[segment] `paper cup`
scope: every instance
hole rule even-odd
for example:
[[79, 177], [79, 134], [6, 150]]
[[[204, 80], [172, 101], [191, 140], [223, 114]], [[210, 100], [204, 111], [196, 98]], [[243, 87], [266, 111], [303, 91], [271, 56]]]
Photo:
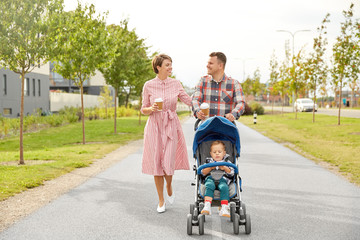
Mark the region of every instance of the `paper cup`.
[[162, 98], [158, 98], [154, 100], [156, 101], [155, 102], [158, 106], [158, 111], [162, 111], [163, 105], [163, 99]]
[[200, 107], [201, 111], [203, 112], [205, 116], [209, 116], [209, 104], [205, 103], [202, 103]]

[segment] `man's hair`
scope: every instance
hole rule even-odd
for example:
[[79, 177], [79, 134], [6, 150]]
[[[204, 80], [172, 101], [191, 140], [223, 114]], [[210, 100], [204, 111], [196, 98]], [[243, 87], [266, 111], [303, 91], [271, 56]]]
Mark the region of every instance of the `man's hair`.
[[216, 56], [219, 62], [220, 61], [222, 64], [223, 62], [224, 68], [225, 70], [225, 67], [227, 59], [224, 53], [220, 52], [213, 52], [208, 56], [213, 57], [215, 57]]
[[157, 66], [161, 67], [164, 60], [167, 59], [171, 61], [172, 63], [172, 61], [171, 57], [165, 54], [159, 54], [161, 55], [156, 55], [152, 60], [152, 64], [153, 70], [157, 75], [158, 73], [158, 71]]
[[211, 152], [213, 146], [216, 145], [222, 145], [224, 150], [225, 151], [226, 151], [226, 147], [224, 143], [225, 142], [219, 141], [221, 140], [217, 140], [213, 142], [212, 143], [210, 149]]

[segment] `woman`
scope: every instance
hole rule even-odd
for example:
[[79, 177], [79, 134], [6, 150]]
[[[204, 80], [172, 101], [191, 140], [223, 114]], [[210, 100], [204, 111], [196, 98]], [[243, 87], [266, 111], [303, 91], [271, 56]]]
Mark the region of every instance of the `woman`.
[[[152, 66], [154, 71], [157, 75], [157, 77], [146, 82], [143, 88], [143, 97], [141, 111], [144, 114], [149, 116], [144, 132], [144, 149], [142, 161], [142, 173], [153, 175], [159, 199], [159, 203], [157, 209], [159, 213], [165, 212], [165, 203], [163, 191], [164, 189], [164, 182], [166, 181], [167, 198], [171, 204], [174, 202], [175, 194], [172, 188], [172, 179], [175, 170], [183, 169], [188, 171], [189, 165], [185, 141], [180, 122], [176, 113], [176, 107], [178, 98], [187, 105], [191, 107], [191, 96], [187, 95], [179, 81], [174, 79], [170, 78], [172, 71], [172, 59], [164, 53], [154, 57], [152, 61]], [[159, 98], [163, 98], [162, 111], [159, 111], [159, 107], [154, 101]]]

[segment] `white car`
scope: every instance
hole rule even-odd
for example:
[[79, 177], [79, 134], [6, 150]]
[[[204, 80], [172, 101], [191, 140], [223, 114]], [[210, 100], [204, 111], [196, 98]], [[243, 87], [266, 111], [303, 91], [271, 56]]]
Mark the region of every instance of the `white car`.
[[[308, 98], [298, 98], [294, 104], [295, 109], [300, 112], [313, 111], [314, 104], [313, 100], [312, 100]], [[318, 108], [317, 104], [315, 104], [315, 112], [317, 112]]]

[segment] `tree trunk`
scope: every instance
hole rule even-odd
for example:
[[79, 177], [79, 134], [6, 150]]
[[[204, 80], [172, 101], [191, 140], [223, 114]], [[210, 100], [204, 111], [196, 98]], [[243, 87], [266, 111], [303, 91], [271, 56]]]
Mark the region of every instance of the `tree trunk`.
[[23, 165], [25, 164], [24, 160], [23, 149], [23, 128], [24, 104], [24, 87], [25, 73], [24, 69], [22, 69], [21, 76], [21, 101], [20, 118], [20, 145], [19, 149], [20, 153], [19, 165]]
[[116, 127], [117, 123], [116, 125], [117, 113], [117, 103], [116, 98], [118, 95], [118, 88], [115, 89], [114, 105], [114, 132], [116, 135], [117, 131]]
[[139, 125], [141, 125], [141, 112], [142, 98], [142, 93], [140, 96], [140, 104], [139, 117]]
[[272, 114], [274, 114], [273, 110], [274, 106], [275, 96], [274, 95], [270, 95], [272, 96]]
[[314, 89], [314, 94], [313, 103], [314, 101], [313, 106], [313, 121], [312, 121], [314, 124], [315, 120], [315, 111], [316, 97], [316, 83]]
[[342, 99], [342, 76], [340, 80], [339, 93], [339, 104], [338, 119], [338, 125], [340, 125], [340, 117], [341, 107], [342, 101], [341, 103]]
[[131, 87], [129, 87], [129, 91], [126, 95], [125, 104], [126, 109], [128, 107], [129, 99], [131, 92]]
[[[294, 101], [294, 103], [295, 103], [298, 97], [297, 98], [298, 94], [297, 89], [295, 91], [295, 97], [293, 101]], [[295, 108], [295, 119], [297, 119], [297, 105]], [[293, 103], [293, 105], [294, 107], [295, 105]]]
[[352, 88], [351, 91], [351, 103], [350, 107], [353, 108], [354, 106], [354, 97], [355, 89]]
[[85, 123], [84, 110], [83, 95], [83, 83], [81, 79], [81, 76], [80, 78], [80, 82], [81, 96], [81, 100], [82, 116], [82, 126], [83, 140], [83, 144], [85, 144]]

